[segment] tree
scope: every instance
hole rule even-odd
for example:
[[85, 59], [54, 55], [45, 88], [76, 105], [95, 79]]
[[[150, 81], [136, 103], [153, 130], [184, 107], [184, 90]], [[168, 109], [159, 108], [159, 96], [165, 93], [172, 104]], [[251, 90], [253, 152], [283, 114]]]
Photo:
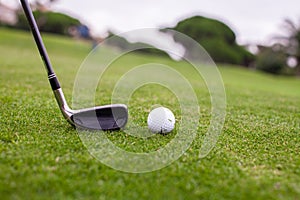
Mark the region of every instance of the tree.
[[[225, 24], [217, 20], [204, 17], [200, 16], [195, 16], [179, 22], [174, 28], [168, 28], [187, 35], [195, 40], [204, 47], [204, 48], [216, 62], [242, 65], [249, 66], [254, 60], [254, 56], [243, 47], [236, 43], [236, 36], [234, 32]], [[183, 44], [185, 43], [179, 40], [182, 38], [174, 38], [174, 40], [185, 45], [186, 48], [189, 48], [189, 44]]]
[[[50, 12], [42, 12], [38, 10], [37, 10], [33, 12], [38, 24], [39, 28], [41, 32], [45, 32], [64, 35], [69, 35], [69, 28], [72, 27], [77, 27], [81, 25], [81, 22], [77, 19], [62, 13]], [[20, 13], [18, 17], [18, 22], [15, 27], [19, 29], [21, 29], [28, 30], [29, 28], [26, 18], [24, 14], [25, 13]]]
[[296, 62], [297, 62], [295, 66], [296, 75], [299, 76], [300, 76], [300, 20], [298, 24], [295, 22], [289, 19], [285, 19], [283, 24], [285, 29], [287, 32], [287, 36], [283, 37], [278, 37], [276, 38], [282, 40], [282, 41], [286, 48], [286, 54], [290, 57], [295, 58]]
[[281, 74], [286, 73], [284, 69], [287, 69], [286, 63], [287, 57], [285, 51], [285, 47], [281, 44], [274, 44], [274, 45], [270, 47], [266, 46], [258, 46], [259, 50], [259, 51], [256, 57], [255, 67], [259, 70], [269, 73], [274, 74]]

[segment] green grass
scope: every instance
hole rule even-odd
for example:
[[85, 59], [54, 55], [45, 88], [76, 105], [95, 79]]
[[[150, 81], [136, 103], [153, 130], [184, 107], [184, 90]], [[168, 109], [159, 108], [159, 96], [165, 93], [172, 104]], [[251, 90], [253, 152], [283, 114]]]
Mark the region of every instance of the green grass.
[[[296, 78], [266, 75], [258, 72], [230, 66], [221, 66], [220, 70], [224, 80], [227, 98], [227, 115], [223, 131], [216, 146], [208, 156], [202, 159], [198, 158], [202, 135], [206, 132], [210, 117], [210, 100], [204, 84], [197, 82], [192, 72], [181, 67], [182, 72], [190, 75], [197, 92], [201, 108], [199, 135], [185, 154], [178, 160], [169, 166], [158, 171], [142, 174], [135, 174], [120, 172], [105, 166], [89, 154], [76, 132], [63, 118], [56, 104], [34, 43], [29, 33], [0, 29], [0, 171], [0, 199], [295, 199], [300, 199], [300, 89], [300, 80]], [[77, 70], [90, 49], [90, 45], [85, 43], [55, 36], [45, 35], [45, 42], [54, 66], [67, 98], [71, 102], [73, 85]], [[139, 123], [144, 123], [146, 116], [152, 105], [158, 103], [173, 107], [177, 116], [178, 101], [169, 101], [174, 97], [167, 91], [155, 92], [155, 87], [145, 87], [135, 92], [129, 105], [133, 110], [135, 120]], [[118, 146], [131, 151], [152, 151], [171, 140], [175, 133], [165, 136], [157, 135], [148, 140], [137, 139], [120, 132], [107, 135]], [[178, 68], [182, 65], [163, 58], [138, 55], [131, 55], [120, 60], [125, 70], [131, 66], [148, 61], [171, 64]], [[122, 69], [108, 74], [105, 89], [98, 87], [96, 98], [101, 103], [109, 103], [111, 88], [110, 79], [115, 80], [121, 75]], [[153, 93], [159, 96], [156, 98], [150, 98]]]

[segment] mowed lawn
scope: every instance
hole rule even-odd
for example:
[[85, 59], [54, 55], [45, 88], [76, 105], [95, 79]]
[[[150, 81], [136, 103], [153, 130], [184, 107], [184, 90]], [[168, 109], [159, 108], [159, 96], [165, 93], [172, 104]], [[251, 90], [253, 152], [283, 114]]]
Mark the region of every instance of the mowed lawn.
[[[181, 158], [170, 165], [158, 171], [141, 174], [124, 173], [106, 166], [93, 157], [82, 143], [75, 129], [64, 120], [57, 106], [49, 85], [45, 71], [30, 33], [0, 29], [0, 199], [7, 199], [291, 199], [296, 200], [300, 198], [300, 79], [289, 77], [273, 76], [233, 66], [219, 66], [224, 82], [227, 99], [227, 115], [223, 130], [215, 147], [208, 156], [202, 159], [198, 156], [204, 134], [209, 124], [210, 116], [210, 104], [205, 85], [198, 83], [196, 77], [192, 78], [198, 98], [201, 108], [199, 135]], [[85, 42], [45, 34], [45, 42], [55, 69], [68, 101], [71, 105], [73, 85], [77, 71], [92, 46]], [[134, 151], [151, 151], [171, 140], [174, 135], [158, 135], [148, 139], [136, 139], [127, 135], [123, 132], [107, 133], [109, 138], [122, 148]], [[156, 101], [146, 101], [149, 94], [156, 88], [146, 87], [133, 95], [131, 102], [135, 120], [144, 122], [152, 103], [159, 103], [175, 109], [179, 102], [168, 101], [167, 97], [172, 95], [162, 89]], [[181, 65], [165, 58], [133, 54], [121, 61], [125, 68], [147, 61], [168, 64], [176, 66]], [[108, 103], [111, 87], [109, 80], [104, 88], [99, 88], [98, 103]], [[111, 73], [112, 79], [118, 76], [121, 70]], [[194, 75], [182, 67], [183, 73]]]

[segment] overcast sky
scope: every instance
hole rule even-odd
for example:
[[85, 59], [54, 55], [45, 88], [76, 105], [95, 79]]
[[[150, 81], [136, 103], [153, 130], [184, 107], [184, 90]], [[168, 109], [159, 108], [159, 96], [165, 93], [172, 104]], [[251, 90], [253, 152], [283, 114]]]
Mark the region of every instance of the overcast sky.
[[[66, 12], [81, 19], [85, 23], [89, 25], [95, 33], [104, 34], [108, 28], [117, 32], [129, 31], [133, 29], [142, 28], [174, 26], [178, 20], [197, 14], [218, 19], [224, 22], [234, 30], [237, 36], [238, 42], [242, 44], [253, 43], [262, 43], [267, 44], [272, 36], [283, 33], [281, 25], [285, 18], [289, 18], [295, 21], [300, 21], [300, 0], [253, 0], [249, 1], [241, 0], [157, 0], [108, 0], [104, 1], [98, 0], [59, 0], [51, 7], [58, 11]], [[18, 0], [0, 0], [0, 2], [6, 3], [13, 5], [18, 4]]]

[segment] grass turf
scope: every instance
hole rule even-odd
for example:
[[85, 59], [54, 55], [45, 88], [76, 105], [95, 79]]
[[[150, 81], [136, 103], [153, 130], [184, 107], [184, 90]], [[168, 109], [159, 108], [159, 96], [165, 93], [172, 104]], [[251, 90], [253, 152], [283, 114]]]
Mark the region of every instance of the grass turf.
[[[133, 174], [116, 171], [102, 164], [91, 156], [80, 140], [77, 133], [63, 118], [57, 106], [45, 76], [45, 72], [30, 33], [0, 29], [0, 104], [0, 199], [300, 199], [300, 158], [299, 154], [300, 144], [300, 79], [268, 75], [235, 67], [225, 66], [219, 67], [226, 87], [227, 103], [227, 115], [223, 132], [212, 152], [204, 159], [198, 159], [198, 150], [201, 146], [201, 136], [197, 137], [186, 153], [178, 160], [162, 170], [143, 174]], [[50, 56], [67, 98], [71, 102], [72, 89], [77, 70], [90, 49], [89, 44], [46, 34], [45, 40]], [[116, 134], [109, 134], [109, 138], [122, 148], [135, 151], [145, 151], [154, 149], [172, 139], [172, 134], [166, 137], [158, 135], [150, 140], [136, 140], [118, 131]], [[151, 105], [145, 100], [151, 88], [142, 88], [139, 93], [134, 93], [132, 102], [135, 108], [136, 120], [144, 121]], [[202, 129], [199, 129], [199, 135], [205, 133], [210, 117], [209, 111], [210, 105], [208, 96], [203, 85], [199, 84], [197, 90], [199, 102], [201, 103], [201, 119]], [[149, 60], [167, 64], [171, 62], [163, 58], [138, 55], [131, 55], [130, 59], [124, 59], [121, 64], [128, 66]], [[99, 89], [101, 103], [107, 103], [110, 99], [101, 96], [109, 96], [110, 88], [108, 84], [105, 90]], [[163, 94], [160, 98], [149, 103], [163, 103]], [[177, 101], [169, 103], [169, 106], [177, 105]]]

